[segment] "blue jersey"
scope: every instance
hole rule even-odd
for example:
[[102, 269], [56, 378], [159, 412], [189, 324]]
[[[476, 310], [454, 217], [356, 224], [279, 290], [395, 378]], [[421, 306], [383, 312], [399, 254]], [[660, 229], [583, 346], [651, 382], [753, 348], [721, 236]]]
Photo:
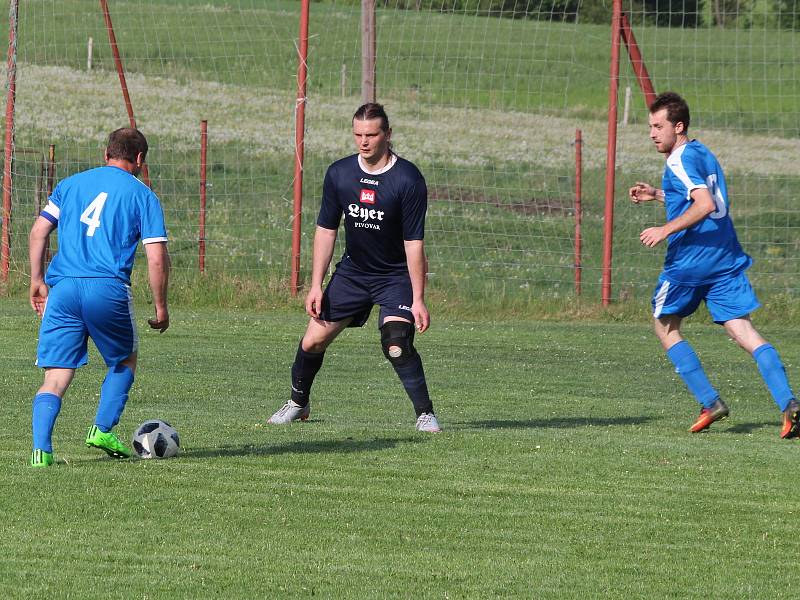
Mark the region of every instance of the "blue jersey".
[[58, 226], [58, 250], [47, 271], [46, 282], [51, 286], [63, 277], [90, 278], [117, 278], [129, 284], [137, 245], [140, 240], [145, 244], [168, 241], [161, 205], [158, 198], [150, 189], [129, 172], [115, 166], [104, 166], [76, 174], [61, 181], [50, 196], [48, 204], [40, 214]]
[[697, 286], [712, 283], [735, 275], [752, 265], [752, 259], [741, 249], [729, 212], [730, 207], [724, 175], [716, 157], [700, 142], [693, 140], [674, 150], [668, 157], [661, 187], [665, 194], [665, 207], [668, 221], [675, 219], [687, 211], [692, 204], [691, 191], [706, 187], [715, 203], [716, 210], [694, 225], [669, 236], [662, 278], [675, 284], [687, 286]]
[[352, 264], [364, 273], [383, 274], [408, 272], [404, 241], [424, 239], [424, 226], [427, 207], [427, 188], [422, 173], [410, 162], [392, 154], [389, 164], [378, 172], [370, 173], [364, 169], [359, 155], [353, 155], [333, 163], [327, 171], [323, 186], [323, 197], [317, 224], [326, 229], [337, 229], [344, 213], [345, 219], [346, 250], [342, 260]]

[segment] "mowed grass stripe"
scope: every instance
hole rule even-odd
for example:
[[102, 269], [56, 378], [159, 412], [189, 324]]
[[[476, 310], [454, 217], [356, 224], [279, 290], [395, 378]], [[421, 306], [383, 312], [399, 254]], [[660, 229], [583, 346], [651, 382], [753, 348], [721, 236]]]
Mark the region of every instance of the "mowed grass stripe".
[[[374, 323], [346, 333], [331, 349], [317, 383], [311, 422], [268, 428], [263, 421], [285, 399], [289, 366], [305, 319], [299, 312], [255, 313], [174, 308], [172, 329], [162, 336], [142, 330], [140, 370], [119, 430], [125, 438], [144, 418], [159, 417], [172, 422], [182, 435], [183, 455], [163, 462], [112, 461], [82, 445], [104, 370], [95, 352], [64, 403], [55, 438], [58, 467], [39, 472], [28, 468], [30, 399], [41, 376], [29, 362], [5, 359], [35, 351], [35, 319], [23, 301], [0, 300], [4, 330], [0, 384], [8, 424], [0, 432], [5, 552], [0, 559], [0, 591], [8, 595], [91, 596], [101, 587], [112, 597], [319, 597], [672, 597], [791, 596], [794, 589], [790, 574], [799, 549], [793, 527], [799, 507], [791, 477], [799, 444], [778, 439], [779, 417], [750, 359], [700, 316], [686, 330], [732, 409], [731, 419], [696, 437], [686, 431], [697, 409], [659, 350], [647, 324], [435, 320], [433, 330], [417, 338], [445, 432], [431, 437], [414, 433], [412, 410], [390, 366], [382, 359]], [[800, 348], [791, 329], [765, 328], [795, 380]], [[139, 306], [140, 327], [150, 311]], [[42, 556], [58, 568], [41, 569]]]

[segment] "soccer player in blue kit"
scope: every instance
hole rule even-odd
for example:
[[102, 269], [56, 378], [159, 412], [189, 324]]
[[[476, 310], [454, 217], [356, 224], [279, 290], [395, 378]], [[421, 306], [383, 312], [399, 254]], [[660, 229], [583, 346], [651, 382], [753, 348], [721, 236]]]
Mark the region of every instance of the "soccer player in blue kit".
[[[424, 247], [424, 223], [427, 206], [427, 190], [424, 178], [412, 163], [396, 155], [391, 148], [391, 129], [383, 105], [368, 102], [353, 115], [352, 126], [358, 153], [339, 160], [329, 167], [323, 183], [323, 196], [314, 239], [310, 287], [305, 300], [305, 308], [311, 319], [298, 348], [291, 372], [291, 398], [267, 421], [273, 425], [308, 419], [310, 412], [310, 390], [328, 346], [345, 327], [360, 327], [365, 324], [374, 304], [380, 305], [379, 325], [382, 349], [399, 377], [415, 409], [417, 430], [436, 433], [441, 430], [430, 399], [421, 359], [413, 344], [415, 330], [422, 334], [430, 326], [430, 316], [424, 301], [426, 266]], [[321, 286], [332, 257], [342, 214], [345, 220], [346, 249], [324, 292]]]
[[729, 203], [725, 178], [716, 157], [700, 142], [687, 138], [690, 119], [688, 104], [678, 94], [667, 92], [658, 96], [649, 108], [650, 137], [659, 152], [667, 156], [661, 190], [640, 181], [628, 191], [633, 203], [657, 200], [664, 202], [668, 221], [662, 226], [646, 228], [640, 235], [641, 243], [651, 248], [666, 239], [668, 243], [664, 266], [652, 299], [656, 334], [678, 373], [701, 406], [701, 413], [689, 430], [694, 433], [705, 430], [713, 423], [728, 416], [729, 409], [709, 381], [696, 354], [680, 333], [681, 320], [694, 312], [704, 300], [715, 323], [721, 324], [732, 339], [753, 357], [774, 400], [784, 415], [780, 438], [796, 438], [800, 432], [800, 409], [788, 381], [783, 364], [775, 348], [764, 339], [753, 326], [750, 315], [760, 304], [745, 273], [753, 260], [741, 249], [729, 212]]
[[[148, 148], [146, 138], [136, 129], [124, 128], [111, 132], [105, 152], [105, 166], [78, 173], [60, 182], [32, 227], [29, 250], [31, 270], [30, 304], [42, 319], [37, 354], [37, 366], [44, 368], [44, 382], [34, 397], [32, 409], [33, 449], [31, 463], [36, 468], [54, 464], [51, 436], [63, 399], [77, 368], [88, 362], [87, 341], [91, 337], [109, 368], [102, 385], [94, 423], [89, 429], [85, 445], [98, 448], [115, 458], [127, 458], [132, 453], [111, 430], [118, 422], [127, 401], [136, 368], [138, 340], [133, 314], [130, 278], [137, 244], [141, 240], [144, 246], [156, 315], [148, 324], [163, 333], [169, 326], [167, 292], [170, 262], [166, 246], [167, 237], [162, 208], [156, 195], [135, 177], [142, 168]], [[43, 276], [46, 241], [56, 227], [58, 232], [58, 250]]]

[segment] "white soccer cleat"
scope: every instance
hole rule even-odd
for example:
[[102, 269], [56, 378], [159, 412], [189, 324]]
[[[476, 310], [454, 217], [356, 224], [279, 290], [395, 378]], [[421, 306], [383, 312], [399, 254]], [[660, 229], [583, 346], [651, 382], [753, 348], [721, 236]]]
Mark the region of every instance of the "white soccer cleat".
[[310, 403], [303, 407], [291, 400], [289, 400], [276, 412], [270, 417], [267, 423], [272, 424], [285, 424], [299, 420], [304, 421], [308, 419], [310, 414]]
[[438, 433], [442, 431], [437, 419], [433, 413], [422, 413], [418, 418], [416, 422], [416, 430], [424, 432], [434, 433]]

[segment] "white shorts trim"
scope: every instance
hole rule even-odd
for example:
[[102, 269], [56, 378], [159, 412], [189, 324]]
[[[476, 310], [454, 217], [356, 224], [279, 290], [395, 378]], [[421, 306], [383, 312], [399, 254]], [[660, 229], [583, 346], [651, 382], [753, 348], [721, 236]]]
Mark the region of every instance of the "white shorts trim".
[[130, 286], [125, 284], [127, 295], [128, 308], [132, 331], [133, 337], [133, 342], [132, 353], [138, 352], [139, 341], [138, 336], [138, 332], [135, 320], [134, 314], [133, 299], [132, 290]]
[[653, 317], [659, 318], [663, 309], [666, 299], [670, 283], [669, 281], [664, 281], [661, 286], [656, 295], [655, 302]]

